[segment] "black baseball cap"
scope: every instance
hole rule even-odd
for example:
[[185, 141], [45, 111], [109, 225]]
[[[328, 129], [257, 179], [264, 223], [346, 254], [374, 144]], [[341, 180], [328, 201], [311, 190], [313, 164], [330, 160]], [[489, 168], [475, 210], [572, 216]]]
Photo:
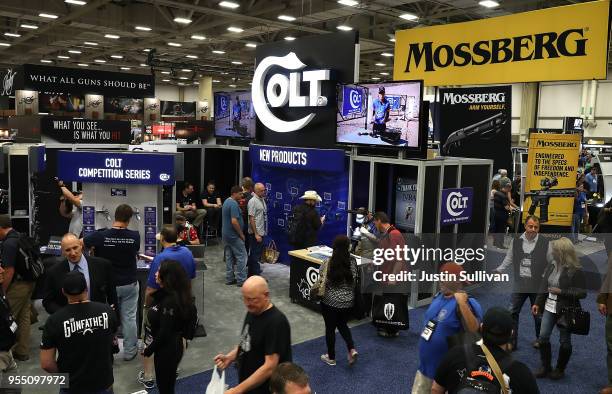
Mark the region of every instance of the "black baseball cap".
[[71, 271], [66, 274], [63, 283], [62, 288], [65, 294], [74, 296], [82, 294], [87, 288], [86, 280], [82, 272]]
[[378, 93], [381, 94], [381, 93], [384, 94], [385, 92], [385, 88], [384, 86], [380, 86], [378, 90]]
[[482, 331], [483, 339], [487, 344], [502, 345], [510, 342], [513, 328], [513, 321], [511, 313], [507, 309], [500, 307], [493, 307], [488, 309], [483, 318], [482, 325]]

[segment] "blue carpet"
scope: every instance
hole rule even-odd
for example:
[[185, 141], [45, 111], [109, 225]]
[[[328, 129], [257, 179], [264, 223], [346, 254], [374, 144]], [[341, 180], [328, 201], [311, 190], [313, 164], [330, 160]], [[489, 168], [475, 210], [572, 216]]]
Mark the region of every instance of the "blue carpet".
[[[354, 367], [348, 368], [344, 343], [338, 333], [336, 346], [338, 365], [333, 368], [320, 362], [319, 356], [326, 351], [324, 338], [321, 337], [292, 346], [294, 361], [303, 367], [310, 376], [312, 389], [318, 393], [350, 394], [373, 393], [409, 393], [418, 364], [417, 344], [423, 321], [424, 307], [410, 311], [410, 329], [401, 333], [400, 337], [391, 339], [379, 338], [371, 324], [363, 324], [352, 329], [356, 346], [360, 353], [359, 360]], [[595, 300], [596, 294], [593, 290], [582, 303], [583, 307], [591, 313], [591, 331], [588, 337], [573, 336], [574, 353], [569, 364], [566, 377], [562, 381], [538, 380], [541, 393], [557, 393], [572, 394], [595, 393], [607, 383], [605, 339], [605, 319], [597, 313]], [[539, 353], [530, 346], [535, 335], [528, 301], [521, 312], [519, 349], [512, 355], [533, 369], [539, 367]], [[472, 292], [485, 310], [496, 305], [506, 306], [509, 302], [508, 294], [499, 294], [499, 289], [485, 286]], [[210, 370], [177, 381], [177, 393], [203, 393], [211, 377]], [[593, 274], [604, 271], [601, 261], [605, 261], [604, 255], [599, 256], [595, 253], [582, 259], [585, 269]], [[236, 369], [231, 367], [225, 380], [232, 386], [237, 384]], [[489, 256], [490, 267], [496, 267], [504, 256], [492, 252]], [[553, 346], [553, 361], [558, 350], [558, 334], [555, 330], [551, 339]]]

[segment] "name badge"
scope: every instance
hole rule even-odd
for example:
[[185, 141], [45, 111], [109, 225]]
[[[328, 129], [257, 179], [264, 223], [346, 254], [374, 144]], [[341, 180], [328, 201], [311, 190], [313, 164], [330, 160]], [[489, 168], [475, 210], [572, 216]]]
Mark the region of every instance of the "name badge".
[[437, 325], [437, 323], [432, 320], [429, 320], [423, 330], [421, 334], [421, 336], [424, 340], [429, 341]]
[[545, 310], [551, 313], [557, 313], [557, 295], [555, 294], [549, 293], [548, 297], [545, 304]]
[[531, 277], [531, 267], [532, 261], [531, 263], [531, 258], [523, 258], [521, 261], [519, 272], [520, 277]]
[[581, 208], [583, 209], [587, 206], [586, 205], [583, 201], [581, 204]]

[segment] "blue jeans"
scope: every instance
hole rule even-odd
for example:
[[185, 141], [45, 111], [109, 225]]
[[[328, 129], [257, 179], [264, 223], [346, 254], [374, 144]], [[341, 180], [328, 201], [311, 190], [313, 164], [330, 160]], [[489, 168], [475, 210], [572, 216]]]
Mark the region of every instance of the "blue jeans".
[[[553, 329], [557, 322], [557, 320], [560, 316], [545, 310], [543, 314], [539, 340], [542, 343], [546, 343], [550, 342], [550, 337]], [[571, 333], [564, 327], [558, 326], [559, 332], [559, 341], [561, 346], [566, 348], [571, 347]]]
[[260, 262], [264, 247], [264, 241], [262, 236], [262, 242], [258, 242], [253, 234], [248, 234], [250, 247], [248, 261], [248, 276], [259, 275], [261, 272]]
[[572, 240], [575, 244], [578, 241], [578, 237], [580, 229], [580, 225], [582, 221], [582, 215], [574, 213], [573, 216], [571, 231], [572, 233]]
[[[530, 305], [533, 306], [535, 302], [537, 295], [536, 293], [512, 293], [511, 298], [511, 304], [509, 308], [512, 316], [513, 322], [513, 331], [512, 342], [514, 349], [517, 345], [519, 318], [520, 312], [526, 300], [529, 299], [530, 301]], [[536, 315], [538, 316], [534, 316], [535, 330], [535, 337], [538, 338], [540, 334], [541, 328], [541, 315]]]
[[[247, 278], [247, 253], [244, 242], [239, 238], [234, 238], [232, 239], [223, 239], [224, 244], [224, 252], [226, 263], [226, 283], [229, 283], [235, 280], [241, 285]], [[236, 266], [236, 272], [234, 275], [234, 263]]]
[[124, 357], [129, 358], [133, 356], [137, 353], [137, 311], [139, 291], [139, 284], [137, 281], [131, 284], [120, 286], [116, 286], [116, 290], [117, 294], [120, 312], [121, 323], [123, 334], [123, 339]]

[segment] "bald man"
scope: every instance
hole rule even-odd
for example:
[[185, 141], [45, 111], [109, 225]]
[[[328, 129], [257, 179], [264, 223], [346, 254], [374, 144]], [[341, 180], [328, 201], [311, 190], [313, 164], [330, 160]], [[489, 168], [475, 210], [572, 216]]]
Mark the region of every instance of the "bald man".
[[45, 291], [45, 295], [43, 299], [43, 305], [48, 313], [52, 314], [67, 304], [67, 299], [62, 290], [62, 285], [65, 275], [71, 271], [77, 271], [82, 273], [85, 277], [87, 285], [89, 300], [108, 304], [113, 308], [117, 303], [117, 294], [115, 288], [111, 266], [110, 262], [104, 259], [91, 256], [86, 256], [82, 253], [83, 249], [81, 242], [75, 234], [67, 233], [62, 237], [61, 244], [61, 249], [64, 259], [47, 270], [46, 274]]
[[261, 274], [260, 260], [264, 247], [264, 239], [268, 231], [267, 206], [265, 201], [266, 191], [265, 185], [261, 183], [256, 183], [254, 187], [254, 194], [248, 203], [248, 220], [249, 224], [248, 228], [249, 242], [250, 247], [248, 261], [248, 276], [257, 275]]
[[271, 303], [268, 285], [265, 279], [260, 276], [253, 276], [246, 280], [242, 288], [242, 294], [247, 313], [243, 324], [240, 344], [227, 354], [218, 354], [214, 359], [216, 366], [223, 370], [236, 361], [238, 365], [239, 377], [239, 385], [224, 392], [228, 394], [240, 394], [244, 393], [257, 394], [270, 394], [269, 381], [272, 374], [278, 364], [292, 360], [290, 326], [286, 316]]

